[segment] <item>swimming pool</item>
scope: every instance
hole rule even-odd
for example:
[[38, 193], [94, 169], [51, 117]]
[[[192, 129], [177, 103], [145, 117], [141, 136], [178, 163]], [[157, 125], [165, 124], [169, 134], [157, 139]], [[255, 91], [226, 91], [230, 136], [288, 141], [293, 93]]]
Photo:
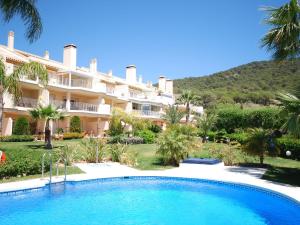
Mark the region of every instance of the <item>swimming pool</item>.
[[35, 190], [12, 193], [0, 194], [0, 225], [36, 224], [87, 225], [99, 224], [103, 225], [110, 224], [127, 225], [131, 224], [144, 225], [173, 225], [206, 224], [213, 225], [222, 224], [257, 225], [268, 224], [293, 225], [300, 224], [300, 205], [296, 202], [277, 193], [254, 187], [229, 183], [195, 179], [158, 177], [131, 177], [127, 178], [106, 178], [89, 181], [71, 182], [64, 184], [58, 184]]

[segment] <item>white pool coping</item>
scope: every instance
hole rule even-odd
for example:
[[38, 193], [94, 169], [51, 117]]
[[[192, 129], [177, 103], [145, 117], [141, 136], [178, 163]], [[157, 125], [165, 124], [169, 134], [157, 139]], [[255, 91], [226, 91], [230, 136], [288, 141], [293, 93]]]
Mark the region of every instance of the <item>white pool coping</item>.
[[[180, 167], [166, 170], [139, 170], [117, 163], [108, 162], [110, 163], [100, 163], [96, 164], [86, 163], [79, 163], [74, 164], [86, 173], [82, 174], [67, 175], [67, 181], [77, 181], [101, 178], [133, 176], [157, 176], [174, 177], [195, 178], [228, 182], [232, 182], [242, 184], [246, 184], [264, 188], [286, 195], [300, 202], [300, 187], [296, 187], [288, 185], [276, 183], [274, 182], [261, 179], [261, 177], [267, 169], [242, 167], [234, 167], [224, 166], [223, 164], [211, 165], [185, 164], [180, 164]], [[49, 183], [49, 177], [42, 179], [40, 178], [22, 181], [3, 183], [0, 184], [0, 193], [2, 192], [15, 191], [27, 189], [43, 187]], [[55, 177], [51, 178], [53, 182], [59, 182], [63, 181], [63, 176]]]

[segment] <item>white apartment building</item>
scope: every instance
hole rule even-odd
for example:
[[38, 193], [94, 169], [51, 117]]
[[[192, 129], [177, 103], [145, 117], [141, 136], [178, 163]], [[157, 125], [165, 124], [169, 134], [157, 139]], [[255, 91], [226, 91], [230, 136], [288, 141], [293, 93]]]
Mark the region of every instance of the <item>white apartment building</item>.
[[[63, 49], [63, 62], [55, 61], [51, 59], [48, 50], [42, 57], [23, 51], [14, 48], [14, 32], [9, 32], [7, 45], [0, 45], [0, 58], [5, 63], [6, 71], [8, 75], [21, 64], [35, 61], [45, 66], [49, 75], [49, 82], [45, 88], [38, 80], [33, 80], [24, 74], [21, 79], [20, 84], [22, 92], [22, 98], [17, 104], [7, 92], [4, 96], [4, 106], [2, 132], [3, 135], [11, 135], [14, 121], [21, 116], [25, 116], [30, 120], [28, 110], [32, 109], [40, 104], [44, 106], [51, 104], [64, 111], [67, 116], [63, 121], [58, 121], [51, 124], [53, 134], [58, 128], [62, 128], [65, 132], [69, 132], [70, 118], [75, 115], [80, 116], [82, 131], [96, 135], [102, 135], [108, 128], [112, 110], [115, 107], [121, 108], [128, 113], [132, 113], [136, 117], [149, 119], [160, 126], [164, 126], [164, 122], [161, 116], [164, 112], [164, 108], [170, 104], [174, 104], [173, 87], [173, 81], [160, 76], [158, 82], [158, 87], [154, 87], [151, 82], [143, 83], [141, 77], [137, 78], [137, 71], [134, 65], [127, 66], [125, 71], [126, 75], [125, 79], [113, 75], [112, 71], [105, 73], [98, 70], [96, 59], [92, 59], [88, 68], [77, 66], [77, 47], [72, 44], [66, 45]], [[36, 125], [37, 132], [43, 132], [43, 122]]]

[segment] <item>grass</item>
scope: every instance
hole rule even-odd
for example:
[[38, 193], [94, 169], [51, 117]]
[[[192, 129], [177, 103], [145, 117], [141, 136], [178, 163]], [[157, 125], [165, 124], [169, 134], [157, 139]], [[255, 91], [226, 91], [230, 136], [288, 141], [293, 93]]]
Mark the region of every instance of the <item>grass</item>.
[[[284, 183], [296, 186], [300, 186], [300, 161], [293, 160], [276, 157], [265, 156], [265, 166], [268, 170], [262, 178], [268, 180], [276, 182]], [[142, 144], [140, 145], [128, 145], [128, 153], [135, 153], [137, 164], [133, 167], [143, 170], [159, 170], [172, 168], [172, 166], [164, 166], [161, 159], [156, 153], [157, 148], [155, 144]], [[43, 142], [18, 142], [14, 143], [2, 142], [0, 145], [0, 149], [8, 152], [11, 151], [15, 151], [19, 149], [28, 149], [28, 151], [44, 151]], [[192, 152], [190, 156], [197, 157], [222, 157], [217, 154], [228, 145], [216, 143], [206, 143], [206, 144]], [[234, 155], [234, 161], [242, 166], [245, 165], [259, 167], [259, 160], [257, 157], [247, 156], [241, 152], [236, 152]], [[80, 140], [69, 140], [65, 141], [53, 141], [54, 149], [66, 144], [69, 144], [74, 149], [81, 151], [83, 150], [80, 144]], [[36, 178], [41, 176], [40, 173], [39, 175], [35, 175], [17, 178], [11, 178], [2, 182], [12, 181], [26, 179]], [[70, 174], [79, 173], [83, 172], [76, 167], [70, 167], [68, 173]], [[106, 151], [104, 155], [109, 155]]]
[[[37, 174], [35, 175], [24, 176], [18, 177], [11, 177], [7, 179], [0, 180], [0, 183], [4, 183], [18, 181], [27, 180], [29, 179], [42, 178], [42, 174]], [[75, 174], [79, 174], [84, 172], [77, 167], [75, 166], [68, 166], [67, 169], [67, 175]], [[64, 169], [63, 167], [59, 167], [59, 175], [64, 175]], [[55, 176], [57, 175], [56, 168], [57, 167], [54, 167], [52, 173], [53, 176]], [[47, 171], [44, 175], [45, 178], [49, 177], [50, 173], [48, 172]]]

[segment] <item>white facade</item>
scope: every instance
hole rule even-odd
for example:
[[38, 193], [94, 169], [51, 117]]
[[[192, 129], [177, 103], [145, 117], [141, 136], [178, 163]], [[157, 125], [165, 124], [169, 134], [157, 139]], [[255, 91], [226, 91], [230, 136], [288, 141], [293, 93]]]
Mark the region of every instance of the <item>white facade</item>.
[[[98, 71], [97, 59], [92, 59], [89, 68], [81, 67], [77, 67], [77, 48], [74, 44], [66, 45], [63, 50], [63, 63], [52, 60], [48, 51], [46, 51], [43, 57], [37, 56], [14, 48], [14, 33], [10, 32], [8, 36], [8, 46], [0, 45], [0, 56], [5, 64], [7, 74], [12, 73], [19, 65], [33, 61], [37, 62], [43, 65], [47, 68], [49, 76], [49, 81], [46, 88], [37, 80], [33, 80], [25, 74], [21, 77], [20, 86], [23, 94], [21, 101], [15, 103], [10, 95], [7, 92], [4, 99], [5, 103], [4, 107], [3, 132], [4, 135], [10, 135], [13, 121], [21, 115], [28, 116], [28, 110], [35, 107], [39, 104], [43, 105], [52, 104], [58, 108], [65, 111], [68, 116], [77, 115], [81, 117], [82, 125], [82, 129], [88, 133], [100, 135], [107, 129], [113, 107], [120, 108], [141, 118], [148, 118], [158, 123], [163, 126], [163, 121], [161, 115], [167, 105], [174, 104], [173, 89], [173, 82], [165, 79], [164, 88], [155, 88], [149, 81], [146, 85], [141, 79], [137, 80], [136, 67], [132, 64], [125, 69], [126, 79], [114, 76], [111, 70], [107, 73]], [[67, 131], [69, 127], [69, 116], [65, 121], [54, 123], [52, 133], [59, 127]], [[42, 132], [41, 128], [37, 129]], [[159, 87], [161, 82], [159, 79]]]

